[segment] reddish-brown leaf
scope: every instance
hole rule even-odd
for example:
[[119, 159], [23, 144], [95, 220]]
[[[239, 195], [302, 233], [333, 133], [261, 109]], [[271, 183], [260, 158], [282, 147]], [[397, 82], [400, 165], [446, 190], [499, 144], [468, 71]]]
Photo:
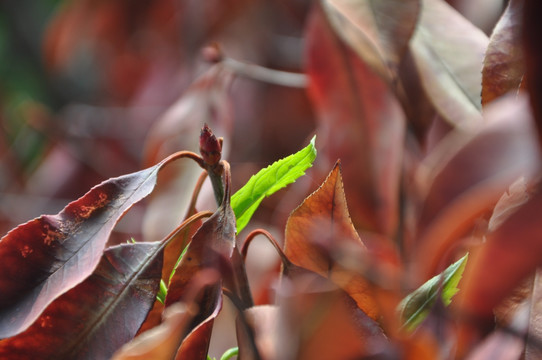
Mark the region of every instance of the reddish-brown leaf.
[[38, 319], [24, 332], [14, 337], [0, 341], [0, 357], [8, 359], [42, 359], [46, 358], [63, 359], [107, 359], [122, 345], [133, 338], [154, 302], [160, 282], [163, 244], [159, 243], [136, 243], [116, 246], [106, 250], [94, 273], [83, 282], [60, 297], [48, 306]]
[[[378, 324], [357, 307], [355, 302], [343, 290], [339, 289], [327, 280], [312, 273], [283, 283], [278, 293], [279, 314], [276, 320], [277, 335], [276, 347], [277, 359], [349, 359], [369, 357], [385, 351], [389, 343]], [[267, 339], [257, 339], [267, 334], [257, 332], [256, 344]]]
[[68, 205], [57, 215], [44, 215], [15, 228], [0, 240], [0, 334], [0, 338], [10, 337], [24, 330], [34, 322], [45, 308], [57, 297], [82, 281], [93, 272], [99, 261], [108, 238], [117, 221], [133, 204], [148, 195], [154, 189], [158, 171], [173, 158], [169, 158], [154, 166], [138, 172], [110, 179], [95, 187], [82, 197]]
[[539, 225], [539, 216], [542, 210], [542, 191], [535, 194], [519, 209], [505, 220], [501, 226], [487, 236], [487, 240], [474, 255], [464, 275], [465, 281], [460, 292], [462, 309], [477, 318], [489, 321], [493, 318], [493, 310], [513, 289], [519, 285], [520, 281], [533, 273], [535, 269], [542, 264], [542, 244], [540, 240], [542, 236], [542, 229]]
[[428, 189], [419, 222], [418, 235], [418, 244], [415, 255], [423, 269], [424, 279], [443, 269], [438, 268], [446, 252], [453, 247], [454, 242], [473, 229], [475, 223], [482, 215], [489, 214], [501, 196], [515, 180], [524, 175], [528, 180], [538, 169], [539, 156], [536, 141], [533, 136], [533, 127], [526, 98], [515, 100], [512, 96], [498, 101], [486, 110], [485, 115], [487, 124], [468, 134], [457, 132], [437, 149], [433, 153], [419, 169], [420, 188]]
[[327, 170], [339, 157], [344, 165], [345, 187], [350, 199], [352, 218], [357, 227], [390, 236], [395, 232], [397, 221], [398, 187], [400, 163], [404, 133], [404, 120], [399, 106], [385, 82], [378, 76], [346, 45], [338, 37], [328, 22], [320, 7], [316, 6], [311, 15], [306, 33], [307, 41], [307, 72], [310, 80], [308, 91], [318, 114], [319, 125], [317, 133], [323, 156], [319, 158], [321, 167]]
[[521, 25], [523, 6], [523, 0], [511, 0], [492, 33], [486, 53], [482, 73], [482, 104], [485, 105], [495, 99], [510, 91], [518, 91], [524, 74], [524, 65], [521, 40]]
[[357, 54], [379, 74], [391, 83], [396, 77], [397, 69], [407, 48], [410, 38], [413, 34], [420, 10], [420, 0], [369, 0], [356, 2], [341, 0], [327, 0], [322, 2], [323, 8], [336, 33], [355, 50]]
[[373, 317], [377, 314], [377, 308], [370, 294], [370, 286], [362, 277], [343, 268], [340, 263], [345, 253], [361, 254], [365, 252], [365, 247], [352, 224], [347, 207], [339, 164], [337, 163], [321, 187], [312, 194], [296, 209], [291, 213], [286, 226], [284, 252], [288, 259], [295, 265], [329, 278], [345, 289], [363, 311]]
[[194, 310], [182, 302], [171, 306], [164, 312], [164, 320], [161, 325], [148, 331], [138, 336], [131, 342], [126, 344], [113, 356], [112, 360], [132, 360], [163, 359], [172, 359], [176, 354], [191, 319], [192, 319]]
[[481, 72], [484, 55], [488, 42], [487, 36], [458, 13], [443, 0], [422, 0], [421, 16], [416, 30], [410, 42], [410, 48], [424, 87], [429, 98], [441, 116], [455, 126], [462, 126], [477, 120], [481, 120]]

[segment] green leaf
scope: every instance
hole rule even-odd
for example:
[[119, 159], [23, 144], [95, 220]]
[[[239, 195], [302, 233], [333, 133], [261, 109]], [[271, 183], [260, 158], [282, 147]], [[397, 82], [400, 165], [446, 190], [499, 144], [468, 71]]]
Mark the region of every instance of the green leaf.
[[294, 182], [305, 173], [305, 170], [311, 167], [316, 156], [315, 137], [313, 137], [309, 145], [298, 152], [278, 161], [267, 167], [261, 170], [250, 178], [248, 182], [238, 191], [231, 197], [231, 205], [237, 218], [237, 232], [239, 233], [248, 223], [253, 214], [263, 199], [290, 184]]
[[441, 286], [442, 288], [441, 294], [443, 303], [447, 306], [451, 303], [451, 299], [459, 290], [457, 286], [461, 278], [467, 262], [468, 254], [451, 265], [442, 273], [432, 278], [417, 289], [404, 298], [398, 306], [398, 310], [404, 323], [403, 326], [409, 330], [414, 330], [427, 316], [437, 297]]

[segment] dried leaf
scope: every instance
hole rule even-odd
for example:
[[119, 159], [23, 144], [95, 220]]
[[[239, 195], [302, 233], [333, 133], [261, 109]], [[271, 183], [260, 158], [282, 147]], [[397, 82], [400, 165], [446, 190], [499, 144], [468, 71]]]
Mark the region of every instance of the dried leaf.
[[336, 33], [355, 50], [357, 54], [379, 74], [390, 82], [396, 77], [397, 69], [405, 52], [417, 22], [420, 9], [420, 0], [368, 0], [362, 1], [340, 0], [327, 0], [322, 2], [323, 8]]
[[50, 304], [36, 321], [24, 332], [14, 337], [0, 341], [0, 358], [30, 359], [46, 358], [65, 359], [107, 359], [122, 345], [133, 338], [146, 317], [155, 300], [160, 281], [163, 243], [147, 243], [125, 244], [113, 247], [105, 251], [94, 273], [83, 282], [60, 297]]
[[57, 215], [44, 215], [15, 228], [0, 240], [0, 316], [0, 338], [11, 337], [23, 331], [35, 321], [43, 310], [57, 297], [82, 281], [93, 272], [99, 261], [108, 238], [115, 224], [132, 205], [149, 194], [155, 186], [158, 172], [172, 158], [168, 158], [153, 167], [134, 173], [110, 179], [95, 187], [82, 197], [68, 205]]
[[523, 0], [511, 0], [494, 29], [490, 38], [484, 61], [482, 73], [482, 103], [484, 106], [496, 98], [501, 96], [510, 91], [518, 92], [524, 73], [524, 64], [521, 40], [521, 26], [523, 7]]
[[327, 21], [321, 9], [317, 5], [311, 15], [306, 32], [307, 42], [307, 72], [310, 80], [308, 91], [317, 112], [319, 123], [317, 133], [319, 137], [323, 156], [321, 166], [326, 169], [339, 159], [343, 162], [344, 169], [345, 188], [351, 199], [350, 208], [354, 224], [359, 228], [390, 236], [395, 232], [397, 224], [399, 177], [405, 126], [402, 112], [398, 103], [383, 80], [369, 69], [353, 51], [339, 39]]
[[314, 136], [309, 145], [298, 152], [275, 162], [271, 165], [261, 170], [256, 174], [252, 176], [246, 184], [232, 196], [231, 204], [236, 216], [238, 234], [245, 227], [263, 199], [295, 181], [304, 174], [307, 169], [311, 167], [313, 162], [316, 157], [315, 138]]
[[295, 265], [331, 279], [345, 289], [363, 311], [373, 318], [377, 313], [377, 308], [369, 293], [370, 287], [362, 277], [342, 268], [340, 262], [344, 252], [363, 253], [366, 249], [351, 222], [345, 198], [339, 164], [337, 163], [321, 187], [312, 194], [296, 209], [292, 212], [286, 225], [284, 252], [288, 259]]
[[482, 64], [488, 41], [487, 36], [458, 13], [443, 0], [422, 0], [421, 15], [417, 28], [410, 42], [410, 48], [421, 77], [423, 85], [428, 96], [439, 113], [454, 126], [463, 126], [481, 120], [481, 74]]

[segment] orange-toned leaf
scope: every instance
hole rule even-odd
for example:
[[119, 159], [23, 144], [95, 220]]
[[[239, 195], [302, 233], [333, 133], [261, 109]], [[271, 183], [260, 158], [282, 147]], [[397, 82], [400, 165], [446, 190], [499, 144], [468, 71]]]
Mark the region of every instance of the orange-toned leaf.
[[296, 209], [291, 213], [286, 226], [284, 252], [287, 257], [294, 265], [304, 268], [331, 279], [343, 287], [356, 302], [361, 309], [371, 316], [376, 316], [377, 310], [370, 294], [370, 288], [366, 281], [360, 276], [344, 269], [340, 263], [343, 254], [347, 252], [361, 254], [365, 251], [365, 247], [352, 224], [347, 207], [339, 164], [338, 162], [320, 188], [312, 194]]
[[153, 189], [156, 183], [158, 171], [173, 158], [168, 158], [153, 167], [134, 173], [110, 179], [95, 187], [82, 197], [68, 205], [57, 215], [44, 215], [15, 228], [0, 240], [0, 328], [0, 338], [10, 337], [24, 330], [34, 322], [45, 308], [57, 297], [84, 280], [93, 272], [100, 260], [104, 247], [113, 228], [122, 215], [136, 202], [148, 195]]
[[313, 359], [319, 358], [326, 359], [349, 359], [369, 357], [385, 350], [389, 343], [378, 324], [357, 307], [356, 303], [342, 290], [337, 288], [327, 280], [313, 274], [296, 278], [292, 283], [283, 283], [279, 293], [278, 302], [279, 306], [278, 327], [278, 358]]
[[521, 23], [523, 7], [523, 0], [511, 0], [492, 33], [486, 53], [482, 73], [482, 104], [484, 105], [510, 91], [518, 92], [524, 73], [524, 65], [521, 40]]
[[359, 228], [390, 236], [395, 232], [397, 223], [398, 186], [405, 127], [403, 115], [398, 103], [385, 82], [369, 68], [351, 48], [342, 42], [328, 22], [320, 7], [316, 6], [311, 14], [306, 32], [307, 42], [306, 54], [309, 79], [308, 92], [317, 112], [319, 122], [317, 132], [322, 152], [319, 161], [322, 168], [328, 169], [339, 157], [344, 165], [344, 178], [346, 190], [350, 197], [350, 208], [354, 224]]
[[170, 359], [174, 357], [178, 349], [189, 322], [193, 316], [193, 311], [186, 304], [178, 303], [168, 308], [164, 314], [164, 322], [159, 326], [150, 330], [134, 339], [134, 341], [125, 345], [113, 356], [112, 360], [136, 360], [159, 359]]
[[157, 243], [146, 243], [124, 244], [107, 249], [94, 273], [83, 282], [60, 297], [48, 306], [35, 322], [24, 332], [14, 337], [0, 341], [0, 357], [8, 359], [41, 359], [45, 358], [64, 359], [107, 359], [122, 345], [132, 339], [145, 319], [155, 300], [160, 281], [163, 244]]

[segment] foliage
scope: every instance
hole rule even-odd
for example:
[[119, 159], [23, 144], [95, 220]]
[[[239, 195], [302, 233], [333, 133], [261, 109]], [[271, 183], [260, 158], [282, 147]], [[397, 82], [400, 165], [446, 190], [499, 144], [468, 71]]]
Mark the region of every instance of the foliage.
[[[10, 59], [0, 65], [6, 82], [0, 85], [1, 130], [0, 227], [7, 232], [0, 240], [0, 359], [208, 359], [215, 354], [246, 359], [439, 359], [540, 358], [542, 297], [539, 268], [542, 264], [540, 167], [542, 80], [539, 40], [542, 6], [534, 0], [511, 0], [499, 9], [484, 7], [485, 25], [466, 11], [466, 1], [422, 0], [326, 0], [283, 3], [239, 0], [127, 2], [49, 1], [24, 10], [25, 2], [8, 1], [0, 5], [0, 51]], [[230, 54], [267, 65], [261, 66], [236, 60]], [[261, 226], [242, 238], [248, 223]], [[253, 240], [264, 235], [276, 253], [263, 243]]]

